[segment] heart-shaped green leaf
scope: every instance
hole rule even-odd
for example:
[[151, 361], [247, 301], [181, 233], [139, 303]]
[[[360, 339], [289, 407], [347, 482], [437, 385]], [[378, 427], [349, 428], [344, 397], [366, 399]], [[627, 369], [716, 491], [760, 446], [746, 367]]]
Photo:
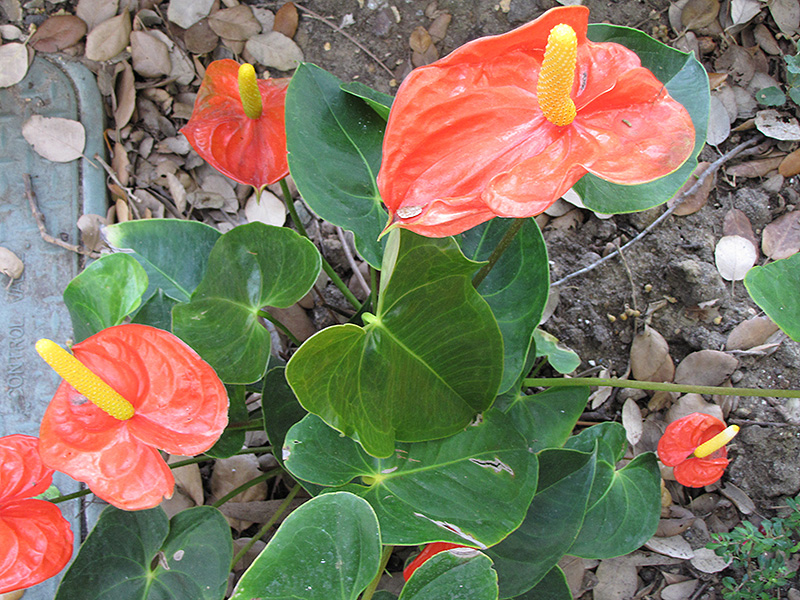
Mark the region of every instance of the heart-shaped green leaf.
[[245, 401], [245, 386], [239, 386], [225, 385], [229, 400], [228, 413], [228, 425], [218, 440], [205, 454], [214, 458], [227, 458], [234, 455], [244, 447], [246, 429], [231, 428], [231, 426], [248, 420], [249, 413]]
[[296, 509], [283, 523], [264, 549], [243, 575], [230, 600], [286, 600], [290, 599], [315, 600], [355, 600], [379, 571], [381, 550], [381, 537], [376, 516], [369, 504], [360, 498], [344, 491], [316, 497]]
[[513, 600], [573, 600], [573, 596], [567, 583], [564, 572], [556, 565], [530, 590], [519, 595], [515, 596]]
[[439, 438], [456, 433], [493, 402], [502, 374], [503, 349], [501, 335], [491, 309], [470, 283], [476, 264], [463, 256], [453, 238], [433, 239], [394, 230], [385, 253], [377, 315], [364, 314], [365, 328], [350, 324], [329, 327], [308, 339], [287, 364], [286, 377], [303, 407], [346, 435], [356, 436], [366, 451], [374, 456], [387, 457], [393, 453], [396, 441], [421, 441]]
[[549, 449], [539, 453], [540, 469], [538, 489], [521, 526], [498, 545], [486, 551], [493, 561], [499, 576], [501, 598], [511, 598], [530, 590], [552, 569], [571, 546], [581, 528], [594, 476], [596, 461], [595, 455], [564, 449]]
[[708, 120], [710, 95], [706, 71], [693, 55], [680, 52], [661, 43], [638, 30], [625, 27], [602, 24], [591, 24], [588, 29], [588, 38], [596, 42], [616, 42], [636, 52], [640, 58], [643, 66], [649, 69], [665, 86], [670, 95], [687, 109], [695, 128], [695, 146], [690, 158], [675, 172], [651, 182], [639, 185], [622, 185], [610, 183], [590, 174], [581, 178], [574, 187], [588, 208], [601, 213], [624, 213], [644, 210], [663, 203], [673, 196], [697, 167], [697, 156], [705, 143]]
[[270, 443], [274, 448], [276, 458], [282, 462], [281, 453], [277, 451], [283, 447], [286, 434], [292, 426], [301, 421], [308, 413], [299, 403], [285, 379], [285, 367], [270, 368], [264, 380], [261, 405], [265, 428]]
[[63, 579], [56, 594], [56, 600], [85, 600], [89, 598], [113, 598], [117, 600], [219, 600], [225, 593], [230, 565], [233, 556], [230, 529], [222, 514], [216, 508], [201, 506], [182, 511], [169, 521], [161, 508], [127, 512], [109, 506], [104, 510]]
[[537, 483], [537, 460], [510, 420], [502, 412], [489, 410], [477, 421], [458, 434], [441, 440], [398, 445], [394, 455], [383, 460], [367, 455], [353, 440], [339, 435], [316, 416], [309, 415], [287, 433], [284, 457], [286, 468], [299, 479], [327, 486], [342, 486], [360, 476], [361, 481], [347, 485], [346, 490], [363, 497], [371, 504], [379, 518], [384, 544], [411, 545], [439, 541], [486, 547], [497, 543], [517, 527], [525, 516]]
[[[548, 297], [549, 283], [549, 271], [546, 247], [541, 233], [534, 219], [525, 219], [524, 226], [477, 289], [491, 307], [502, 333], [504, 344], [504, 371], [499, 393], [503, 393], [512, 387], [522, 372], [531, 342], [533, 332], [540, 320]], [[476, 261], [487, 260], [514, 220], [508, 219], [494, 219], [464, 233], [460, 236], [460, 244], [465, 256]]]
[[114, 249], [131, 254], [144, 267], [149, 279], [149, 285], [142, 302], [149, 299], [158, 289], [162, 289], [166, 296], [185, 303], [204, 276], [210, 252], [221, 234], [218, 230], [197, 221], [174, 219], [146, 219], [121, 223], [104, 228], [103, 232], [108, 243]]
[[497, 574], [492, 568], [492, 561], [479, 551], [467, 548], [455, 548], [448, 551], [439, 552], [416, 569], [402, 590], [399, 600], [496, 600], [498, 596]]
[[147, 325], [172, 332], [172, 308], [179, 302], [166, 295], [163, 289], [158, 289], [136, 312], [135, 316], [132, 317], [132, 322]]
[[71, 317], [75, 342], [79, 342], [103, 329], [120, 324], [128, 314], [136, 310], [148, 285], [148, 278], [146, 272], [134, 258], [125, 254], [112, 254], [103, 256], [91, 264], [68, 284], [63, 293], [63, 298]]
[[343, 91], [360, 98], [368, 104], [376, 113], [382, 117], [384, 121], [388, 120], [390, 109], [393, 102], [393, 96], [377, 91], [358, 81], [344, 83], [340, 86]]
[[800, 342], [800, 277], [800, 253], [787, 258], [779, 260], [763, 266], [756, 266], [749, 270], [744, 279], [745, 286], [755, 303], [790, 337], [794, 340]]
[[357, 251], [374, 267], [379, 269], [384, 245], [378, 238], [389, 217], [382, 206], [376, 180], [381, 161], [382, 141], [386, 122], [363, 100], [341, 89], [342, 82], [335, 76], [312, 64], [301, 64], [296, 70], [287, 91], [285, 119], [289, 165], [292, 176], [303, 198], [312, 210], [324, 220], [354, 232]]
[[302, 298], [315, 282], [321, 267], [321, 258], [314, 244], [287, 228], [275, 227], [256, 222], [236, 227], [223, 235], [211, 251], [205, 276], [192, 295], [190, 303], [176, 305], [173, 311], [173, 331], [210, 363], [224, 383], [245, 384], [260, 380], [265, 374], [270, 351], [270, 333], [259, 321], [259, 312], [266, 306], [285, 308]]
[[552, 367], [560, 373], [565, 374], [571, 373], [579, 366], [581, 361], [579, 356], [572, 350], [562, 345], [556, 337], [549, 333], [537, 328], [534, 333], [534, 338], [536, 357], [545, 357]]
[[603, 423], [589, 428], [567, 441], [567, 447], [585, 451], [598, 446], [597, 470], [583, 526], [569, 553], [576, 556], [604, 559], [629, 553], [638, 548], [654, 534], [659, 522], [661, 507], [661, 478], [654, 453], [645, 453], [636, 457], [621, 469], [615, 471], [615, 464], [623, 457], [627, 444], [624, 428], [618, 423]]
[[547, 448], [558, 448], [565, 444], [586, 406], [589, 395], [589, 387], [562, 388], [555, 387], [531, 396], [520, 395], [513, 404], [505, 410], [515, 424], [518, 430], [527, 440], [532, 449], [537, 452]]

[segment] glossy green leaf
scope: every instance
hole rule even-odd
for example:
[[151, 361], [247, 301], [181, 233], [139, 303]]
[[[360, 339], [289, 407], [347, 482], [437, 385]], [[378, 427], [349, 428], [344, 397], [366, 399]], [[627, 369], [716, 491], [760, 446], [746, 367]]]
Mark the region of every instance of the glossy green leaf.
[[338, 492], [313, 498], [291, 513], [241, 578], [230, 600], [286, 600], [290, 599], [315, 600], [355, 600], [378, 572], [381, 552], [381, 538], [377, 519], [371, 507], [364, 500], [346, 492]]
[[456, 433], [493, 402], [501, 379], [503, 355], [502, 338], [491, 309], [470, 283], [477, 264], [463, 257], [453, 238], [433, 239], [395, 230], [390, 234], [382, 272], [380, 293], [376, 315], [364, 314], [365, 328], [350, 324], [330, 327], [319, 332], [305, 342], [287, 364], [286, 377], [303, 407], [346, 435], [356, 436], [367, 452], [375, 456], [388, 457], [393, 453], [396, 441], [421, 441], [439, 438]]
[[556, 337], [543, 330], [537, 328], [534, 332], [534, 339], [536, 354], [537, 357], [545, 357], [553, 368], [560, 373], [565, 374], [571, 373], [580, 366], [580, 357], [572, 350], [562, 345]]
[[221, 237], [210, 253], [207, 273], [192, 295], [190, 302], [177, 305], [173, 310], [173, 330], [213, 367], [224, 383], [245, 384], [260, 380], [265, 374], [270, 351], [270, 332], [259, 322], [259, 311], [266, 306], [285, 308], [302, 298], [315, 282], [321, 267], [321, 258], [314, 244], [287, 228], [275, 227], [256, 222], [236, 227]]
[[[604, 461], [613, 465], [622, 460], [628, 445], [625, 429], [619, 422], [605, 422], [586, 428], [579, 434], [568, 439], [564, 447], [585, 452], [593, 452], [597, 446], [598, 456], [598, 461]], [[586, 390], [588, 399], [588, 388], [581, 388]]]
[[231, 425], [247, 421], [249, 416], [245, 401], [245, 386], [239, 386], [225, 385], [229, 400], [228, 413], [228, 426], [217, 441], [205, 454], [214, 458], [227, 458], [234, 455], [244, 447], [246, 429], [229, 429]]
[[515, 596], [513, 600], [574, 600], [566, 579], [564, 572], [557, 566], [555, 566], [530, 590], [522, 594]]
[[492, 561], [484, 554], [476, 550], [463, 548], [456, 548], [448, 551], [439, 552], [417, 568], [403, 587], [399, 600], [497, 600], [498, 596], [497, 574], [492, 568]]
[[587, 511], [581, 531], [568, 553], [586, 558], [605, 559], [630, 553], [637, 549], [655, 534], [659, 522], [661, 507], [660, 474], [655, 455], [649, 452], [636, 457], [622, 469], [613, 472], [613, 480], [603, 497]]
[[800, 252], [788, 258], [779, 260], [766, 265], [753, 267], [745, 276], [744, 283], [747, 290], [754, 302], [790, 337], [794, 340], [800, 342], [800, 277]]
[[514, 404], [507, 408], [506, 412], [515, 424], [518, 430], [526, 439], [531, 448], [536, 452], [549, 448], [557, 448], [563, 446], [570, 436], [587, 403], [589, 395], [589, 387], [562, 388], [555, 387], [531, 396], [521, 396]]
[[172, 308], [179, 302], [165, 294], [163, 289], [158, 289], [136, 312], [135, 316], [132, 317], [132, 322], [147, 325], [172, 332]]
[[344, 83], [339, 87], [346, 92], [360, 98], [366, 102], [376, 113], [382, 117], [384, 121], [388, 120], [390, 109], [393, 102], [393, 96], [377, 91], [358, 81]]
[[[526, 219], [523, 227], [477, 289], [492, 309], [503, 336], [504, 346], [504, 371], [499, 393], [503, 393], [512, 387], [522, 372], [531, 342], [533, 332], [540, 320], [547, 300], [549, 287], [549, 271], [546, 247], [541, 232], [534, 219]], [[461, 248], [467, 258], [477, 261], [486, 261], [514, 220], [508, 219], [494, 219], [459, 235]]]
[[63, 299], [70, 313], [75, 341], [80, 342], [103, 329], [122, 323], [126, 316], [137, 309], [148, 286], [148, 279], [145, 271], [134, 258], [124, 254], [111, 254], [104, 256], [92, 263], [82, 272], [72, 279], [63, 292]]
[[436, 541], [445, 541], [481, 547], [497, 543], [521, 523], [536, 488], [538, 471], [536, 458], [508, 418], [498, 411], [490, 410], [462, 432], [445, 439], [411, 444], [399, 444], [393, 456], [381, 460], [369, 455], [353, 440], [341, 436], [314, 415], [309, 415], [288, 432], [284, 449], [284, 461], [287, 469], [299, 479], [326, 486], [339, 486], [366, 499], [378, 515], [385, 544], [413, 545]]
[[755, 98], [758, 103], [767, 106], [782, 106], [786, 101], [786, 96], [778, 86], [771, 86], [758, 90], [755, 94]]
[[384, 244], [377, 239], [389, 218], [382, 206], [376, 180], [380, 165], [385, 121], [362, 99], [341, 89], [342, 82], [333, 75], [312, 64], [301, 64], [295, 71], [286, 96], [286, 131], [289, 165], [292, 176], [304, 200], [315, 213], [327, 221], [353, 232], [358, 252], [375, 268], [380, 267]]
[[545, 577], [572, 545], [582, 525], [596, 465], [595, 455], [564, 449], [549, 449], [539, 453], [540, 469], [538, 488], [522, 525], [502, 542], [486, 551], [493, 561], [499, 576], [501, 598], [512, 598], [530, 590]]
[[666, 176], [645, 184], [628, 186], [610, 183], [590, 174], [586, 175], [573, 187], [588, 208], [601, 213], [624, 213], [644, 210], [663, 203], [673, 196], [689, 177], [697, 165], [697, 156], [704, 146], [707, 130], [710, 96], [707, 74], [702, 65], [690, 54], [686, 54], [669, 47], [637, 30], [625, 27], [602, 24], [590, 24], [588, 31], [588, 38], [596, 42], [615, 42], [627, 47], [637, 53], [644, 67], [648, 68], [665, 86], [670, 95], [688, 110], [695, 128], [695, 146], [689, 159], [678, 170]]
[[211, 249], [221, 235], [218, 230], [197, 221], [174, 219], [148, 219], [124, 222], [104, 228], [104, 234], [108, 243], [113, 249], [130, 254], [145, 268], [149, 279], [149, 285], [142, 301], [149, 299], [158, 289], [162, 289], [166, 296], [185, 303], [204, 276]]
[[261, 404], [261, 408], [266, 432], [270, 443], [274, 449], [276, 458], [283, 464], [280, 450], [284, 445], [286, 434], [294, 425], [302, 420], [308, 413], [299, 403], [285, 379], [285, 367], [275, 367], [268, 371], [264, 381]]
[[230, 529], [222, 514], [216, 508], [201, 506], [183, 511], [168, 521], [162, 508], [127, 512], [111, 507], [105, 509], [63, 578], [56, 595], [56, 600], [84, 600], [88, 598], [124, 600], [219, 600], [225, 593], [230, 565], [233, 556]]

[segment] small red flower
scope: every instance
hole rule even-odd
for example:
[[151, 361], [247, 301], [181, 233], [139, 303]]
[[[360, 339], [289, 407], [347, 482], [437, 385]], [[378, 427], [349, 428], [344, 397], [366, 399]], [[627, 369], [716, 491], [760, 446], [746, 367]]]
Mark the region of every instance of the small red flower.
[[[248, 78], [240, 89], [239, 77], [240, 65], [234, 60], [226, 59], [212, 62], [208, 67], [197, 96], [190, 120], [181, 130], [197, 153], [212, 166], [228, 177], [261, 190], [264, 186], [277, 182], [288, 174], [284, 113], [285, 99], [289, 79], [256, 80], [254, 75]], [[243, 100], [253, 112], [260, 96], [260, 115], [254, 118], [247, 115]]]
[[726, 443], [738, 432], [738, 426], [734, 425], [726, 428], [725, 423], [714, 417], [703, 413], [694, 413], [670, 423], [658, 443], [657, 454], [664, 465], [674, 467], [673, 472], [676, 480], [683, 485], [689, 487], [703, 487], [719, 480], [728, 464]]
[[[46, 356], [45, 339], [37, 344], [37, 349], [60, 374], [70, 379], [61, 383], [43, 418], [40, 429], [40, 452], [45, 464], [87, 484], [95, 494], [118, 508], [129, 510], [152, 508], [172, 494], [175, 479], [159, 452], [159, 448], [171, 454], [194, 455], [209, 449], [221, 435], [227, 423], [228, 400], [225, 388], [212, 368], [179, 338], [163, 330], [136, 324], [109, 327], [72, 347], [75, 358], [83, 364], [63, 370]], [[117, 402], [110, 408], [102, 402], [115, 393]], [[97, 391], [106, 383], [110, 391]], [[85, 365], [90, 373], [78, 373]]]
[[459, 544], [443, 542], [436, 542], [425, 545], [427, 546], [415, 557], [413, 561], [406, 566], [403, 571], [403, 576], [405, 581], [408, 581], [413, 573], [429, 559], [439, 553], [453, 548], [468, 547]]
[[73, 535], [69, 523], [62, 515], [58, 507], [50, 502], [32, 498], [47, 490], [52, 481], [53, 470], [44, 466], [38, 452], [39, 440], [35, 437], [23, 435], [11, 435], [0, 438], [0, 594], [33, 586], [57, 574], [69, 561], [73, 548]]
[[587, 40], [588, 8], [579, 6], [553, 8], [535, 20], [511, 32], [470, 42], [438, 61], [412, 71], [400, 87], [392, 107], [384, 139], [382, 164], [378, 177], [379, 192], [391, 215], [391, 223], [434, 238], [457, 234], [494, 217], [529, 217], [543, 212], [587, 172], [617, 184], [641, 184], [674, 172], [691, 154], [694, 144], [694, 128], [687, 110], [668, 95], [664, 87], [632, 51], [616, 43], [595, 43]]

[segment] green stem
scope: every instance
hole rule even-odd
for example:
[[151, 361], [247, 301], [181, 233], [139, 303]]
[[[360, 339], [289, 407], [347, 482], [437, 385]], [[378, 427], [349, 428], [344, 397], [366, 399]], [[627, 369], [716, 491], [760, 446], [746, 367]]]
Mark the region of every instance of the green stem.
[[296, 483], [287, 496], [272, 516], [259, 531], [256, 535], [252, 537], [244, 547], [242, 547], [232, 560], [230, 570], [233, 571], [235, 566], [258, 540], [266, 534], [269, 530], [288, 508], [291, 502], [302, 487]]
[[[322, 268], [336, 286], [355, 309], [359, 311], [361, 304], [338, 275], [333, 268], [321, 254], [322, 262]], [[284, 197], [284, 202], [295, 226], [300, 234], [304, 237], [310, 239], [296, 211], [286, 180], [282, 179], [280, 182], [281, 189]]]
[[254, 431], [263, 429], [264, 425], [263, 418], [259, 418], [252, 420], [246, 421], [233, 423], [229, 423], [225, 430], [228, 431], [236, 431], [241, 430], [250, 431]]
[[212, 504], [216, 508], [218, 508], [240, 493], [282, 472], [282, 468], [275, 468], [245, 483], [234, 489]]
[[377, 574], [364, 591], [361, 597], [361, 600], [371, 600], [376, 590], [393, 550], [393, 546], [389, 545], [383, 548], [379, 570]]
[[87, 488], [73, 493], [57, 497], [49, 501], [55, 504], [82, 497], [87, 495], [91, 493], [91, 490]]
[[301, 343], [293, 333], [282, 323], [268, 312], [262, 309], [258, 311], [258, 315], [262, 317], [270, 322], [283, 332], [289, 339], [294, 344], [299, 347]]
[[718, 395], [760, 397], [800, 398], [800, 390], [784, 390], [722, 387], [639, 381], [614, 378], [597, 378], [588, 377], [584, 378], [525, 378], [522, 384], [528, 387], [565, 387], [600, 386], [686, 393], [694, 393], [710, 395]]
[[525, 219], [519, 218], [513, 221], [504, 235], [493, 251], [489, 258], [487, 263], [477, 272], [472, 281], [473, 287], [477, 289], [482, 282], [492, 269], [509, 246], [524, 224]]

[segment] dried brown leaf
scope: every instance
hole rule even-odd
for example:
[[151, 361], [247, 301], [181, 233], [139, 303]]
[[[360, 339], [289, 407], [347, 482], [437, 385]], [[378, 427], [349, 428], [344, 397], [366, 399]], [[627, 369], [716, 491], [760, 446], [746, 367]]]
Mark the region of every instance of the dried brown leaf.
[[[204, 503], [203, 483], [198, 464], [195, 463], [172, 469], [176, 485], [185, 492], [188, 497], [192, 499], [195, 505], [202, 506]], [[170, 465], [192, 457], [176, 455], [171, 455], [166, 462]]]
[[729, 334], [725, 346], [726, 350], [746, 350], [765, 343], [769, 337], [780, 328], [768, 317], [762, 316], [760, 317], [754, 317], [743, 322], [736, 326]]
[[738, 235], [723, 236], [718, 242], [715, 248], [715, 264], [722, 278], [728, 281], [741, 281], [754, 265], [757, 259], [757, 248], [750, 240]]
[[136, 91], [134, 83], [134, 75], [131, 67], [126, 61], [118, 64], [117, 68], [119, 71], [115, 88], [115, 103], [114, 114], [115, 124], [118, 129], [121, 129], [127, 125], [134, 112], [136, 104]]
[[445, 12], [441, 12], [434, 20], [428, 28], [429, 33], [434, 43], [437, 43], [443, 40], [446, 34], [449, 25], [452, 19], [452, 14]]
[[735, 44], [730, 44], [723, 54], [715, 60], [714, 67], [717, 72], [723, 72], [729, 74], [735, 83], [741, 85], [747, 85], [752, 78], [756, 70], [755, 63], [752, 55], [743, 48]]
[[413, 51], [422, 54], [424, 54], [433, 43], [432, 37], [424, 27], [418, 26], [412, 33], [409, 39], [409, 45]]
[[291, 2], [286, 2], [275, 14], [273, 25], [273, 31], [278, 31], [289, 38], [293, 38], [296, 32], [298, 24], [298, 12], [296, 6]]
[[643, 422], [641, 412], [635, 401], [630, 398], [628, 398], [623, 405], [622, 414], [622, 424], [626, 432], [626, 436], [629, 443], [634, 446], [638, 443], [642, 436], [643, 430]]
[[662, 600], [688, 600], [699, 583], [697, 579], [691, 579], [689, 580], [668, 585], [661, 590], [661, 596]]
[[24, 270], [24, 265], [21, 259], [12, 251], [4, 247], [0, 247], [0, 272], [8, 277], [9, 277], [9, 286], [12, 281], [19, 278], [22, 274]]
[[762, 4], [757, 0], [731, 0], [730, 5], [730, 10], [731, 26], [727, 29], [730, 31], [734, 29], [738, 30], [737, 26], [741, 26], [746, 24], [755, 17], [761, 13]]
[[121, 185], [127, 186], [130, 180], [131, 173], [130, 168], [131, 164], [125, 148], [123, 144], [119, 142], [115, 142], [114, 147], [112, 161], [112, 167]]
[[763, 231], [761, 248], [763, 253], [774, 260], [786, 258], [795, 254], [800, 250], [800, 209], [786, 213], [765, 227]]
[[76, 9], [76, 15], [85, 22], [89, 30], [91, 30], [101, 23], [115, 16], [119, 6], [118, 0], [79, 0]]
[[[225, 459], [218, 459], [215, 463], [210, 482], [212, 496], [217, 500], [247, 482], [258, 477], [262, 474], [258, 467], [258, 460], [252, 455], [236, 455]], [[234, 496], [231, 500], [235, 502], [245, 502], [265, 500], [267, 496], [267, 486], [265, 482], [261, 482]], [[232, 527], [240, 531], [250, 526], [253, 522], [227, 518]]]
[[251, 9], [248, 5], [242, 4], [238, 6], [221, 10], [214, 13], [208, 18], [208, 24], [211, 29], [216, 35], [229, 40], [245, 41], [255, 35], [261, 33], [261, 25], [255, 17]]
[[785, 177], [790, 177], [800, 173], [800, 149], [797, 149], [786, 156], [780, 164], [778, 170], [780, 174]]
[[81, 234], [81, 243], [88, 249], [92, 251], [98, 251], [106, 245], [102, 239], [100, 231], [101, 227], [108, 224], [105, 217], [97, 214], [86, 213], [81, 215], [77, 221], [77, 226]]
[[188, 51], [195, 54], [205, 54], [213, 51], [219, 43], [219, 38], [215, 32], [211, 28], [207, 19], [203, 19], [187, 29], [184, 35], [184, 41]]
[[790, 116], [773, 109], [758, 111], [755, 118], [755, 125], [758, 130], [768, 137], [779, 140], [788, 141], [800, 141], [800, 125], [796, 118]]
[[720, 489], [720, 493], [734, 503], [739, 511], [743, 514], [748, 515], [754, 513], [756, 509], [754, 502], [745, 492], [735, 485], [727, 481]]
[[[220, 511], [226, 516], [236, 519], [261, 523], [268, 521], [275, 513], [283, 502], [283, 500], [263, 500], [259, 501], [239, 502], [227, 502], [220, 507]], [[307, 501], [307, 499], [293, 499], [289, 505], [289, 511], [286, 511], [277, 521], [282, 522], [288, 515], [292, 511]]]
[[695, 412], [699, 412], [704, 414], [708, 414], [717, 418], [723, 421], [723, 410], [717, 405], [712, 403], [706, 402], [702, 395], [698, 394], [690, 393], [679, 398], [670, 408], [666, 413], [665, 420], [668, 424]]
[[727, 353], [715, 350], [701, 350], [688, 355], [676, 366], [674, 383], [696, 385], [719, 386], [738, 368], [739, 362], [736, 358]]
[[783, 52], [772, 34], [769, 30], [763, 23], [759, 23], [755, 27], [753, 31], [755, 41], [764, 52], [774, 55], [781, 55]]
[[718, 96], [712, 96], [710, 102], [709, 109], [709, 117], [707, 135], [707, 143], [711, 145], [716, 146], [725, 141], [730, 136], [730, 116], [728, 111]]
[[296, 336], [301, 343], [316, 333], [316, 328], [305, 310], [296, 303], [288, 308], [282, 309], [271, 307], [267, 309], [270, 314], [283, 324]]
[[716, 19], [720, 9], [720, 4], [718, 0], [689, 0], [681, 12], [681, 23], [685, 29], [701, 29], [712, 24]]
[[199, 21], [208, 16], [216, 0], [170, 0], [167, 12], [168, 20], [174, 23], [184, 29], [187, 29]]
[[130, 215], [130, 209], [125, 200], [121, 196], [116, 199], [115, 205], [115, 210], [116, 222], [121, 223], [126, 222], [131, 220]]
[[730, 565], [731, 560], [726, 560], [722, 557], [717, 555], [713, 550], [706, 548], [695, 549], [695, 556], [690, 561], [691, 565], [698, 570], [705, 573], [714, 573], [722, 571]]
[[134, 70], [141, 76], [154, 78], [169, 75], [171, 68], [171, 62], [167, 45], [155, 37], [144, 31], [134, 31], [130, 34], [131, 56]]
[[97, 61], [104, 61], [112, 59], [125, 49], [130, 40], [131, 24], [129, 13], [126, 8], [123, 13], [99, 24], [89, 32], [86, 41], [85, 55], [87, 59]]
[[793, 36], [797, 33], [800, 26], [800, 3], [796, 0], [770, 0], [767, 4], [772, 16], [782, 33], [789, 37]]
[[[716, 180], [716, 172], [713, 175], [707, 178], [696, 192], [690, 196], [687, 196], [675, 210], [674, 214], [680, 216], [684, 216], [695, 213], [703, 207], [707, 202], [710, 191], [714, 188]], [[694, 185], [697, 180], [707, 169], [711, 164], [707, 162], [699, 162], [692, 175], [668, 204], [671, 207], [674, 203], [674, 199], [680, 196], [687, 190]]]
[[2, 65], [2, 69], [0, 69], [0, 88], [10, 87], [22, 81], [27, 73], [30, 60], [28, 48], [23, 43], [12, 42], [0, 46], [0, 65]]
[[288, 71], [296, 68], [299, 63], [303, 61], [303, 52], [292, 39], [276, 31], [272, 31], [257, 35], [249, 39], [246, 43], [246, 49], [254, 58], [260, 64], [283, 71]]
[[749, 240], [756, 246], [758, 246], [758, 241], [754, 233], [749, 219], [743, 211], [733, 208], [726, 213], [723, 223], [723, 236], [737, 235]]
[[669, 348], [668, 344], [661, 334], [650, 326], [646, 325], [642, 333], [636, 335], [632, 343], [630, 355], [633, 378], [639, 381], [672, 381], [675, 371], [674, 364], [669, 354]]
[[771, 171], [778, 168], [784, 157], [773, 157], [771, 158], [759, 159], [737, 164], [726, 168], [726, 173], [731, 176], [738, 177], [753, 178], [762, 177]]
[[280, 227], [285, 223], [286, 217], [286, 209], [284, 203], [269, 191], [264, 190], [259, 196], [255, 193], [249, 198], [244, 209], [246, 220], [251, 223], [256, 221], [271, 225]]
[[720, 73], [712, 72], [708, 73], [709, 81], [709, 85], [711, 90], [716, 90], [720, 86], [727, 81], [728, 77], [728, 73]]
[[680, 536], [673, 536], [669, 537], [654, 537], [645, 542], [644, 546], [649, 549], [664, 555], [680, 559], [689, 559], [694, 556], [694, 552], [688, 542]]
[[669, 537], [682, 534], [691, 526], [695, 519], [692, 515], [691, 517], [687, 517], [672, 519], [660, 519], [655, 535], [659, 537]]
[[37, 51], [50, 53], [59, 51], [74, 45], [83, 38], [87, 31], [87, 24], [78, 17], [71, 15], [55, 15], [50, 17], [42, 23], [30, 39], [31, 46]]
[[599, 582], [593, 589], [593, 600], [628, 600], [635, 595], [638, 585], [637, 569], [635, 565], [624, 557], [602, 560], [598, 566], [596, 573]]
[[33, 148], [36, 153], [48, 160], [55, 162], [69, 162], [81, 157], [85, 146], [85, 131], [83, 125], [78, 121], [56, 117], [44, 117], [40, 115], [34, 115], [22, 125], [22, 132], [23, 136]]

